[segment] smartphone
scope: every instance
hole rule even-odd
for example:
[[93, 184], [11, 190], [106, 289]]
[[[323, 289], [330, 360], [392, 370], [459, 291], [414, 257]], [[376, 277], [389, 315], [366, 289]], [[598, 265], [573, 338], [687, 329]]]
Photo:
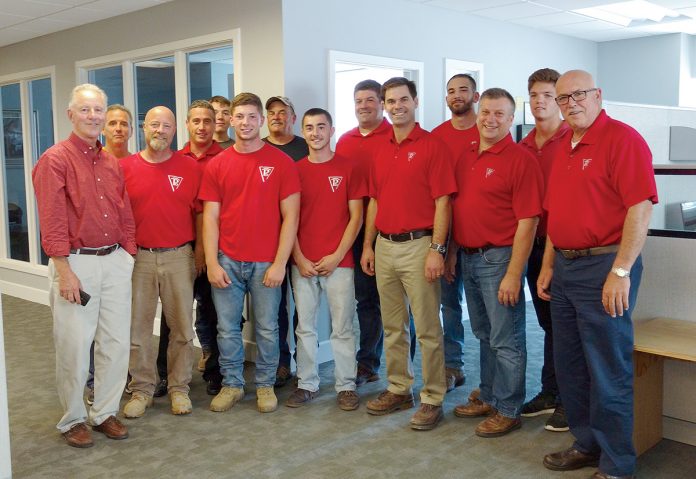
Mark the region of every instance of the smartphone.
[[91, 297], [89, 294], [80, 289], [79, 291], [80, 297], [80, 303], [82, 306], [86, 306], [88, 303]]

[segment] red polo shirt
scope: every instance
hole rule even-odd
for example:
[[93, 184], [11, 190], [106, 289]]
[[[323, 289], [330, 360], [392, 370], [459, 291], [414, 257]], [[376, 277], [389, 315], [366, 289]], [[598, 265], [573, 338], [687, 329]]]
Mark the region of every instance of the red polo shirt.
[[462, 130], [455, 129], [450, 120], [447, 120], [431, 131], [431, 133], [442, 140], [446, 144], [450, 150], [451, 154], [450, 158], [454, 167], [459, 156], [466, 150], [474, 145], [478, 145], [479, 139], [479, 132], [475, 123], [472, 127]]
[[367, 183], [369, 176], [372, 162], [379, 145], [387, 141], [392, 133], [392, 125], [384, 118], [381, 124], [376, 128], [366, 135], [362, 134], [357, 127], [343, 134], [338, 141], [336, 145], [336, 153], [349, 159], [356, 163], [356, 174], [362, 176]]
[[122, 173], [116, 158], [104, 150], [99, 142], [93, 147], [72, 133], [69, 138], [49, 148], [40, 158], [32, 172], [32, 180], [37, 199], [42, 247], [48, 256], [68, 256], [71, 249], [104, 247], [118, 243], [131, 254], [136, 254], [135, 227], [130, 203], [126, 190]]
[[[528, 148], [529, 152], [537, 158], [542, 171], [544, 182], [544, 193], [545, 193], [553, 162], [559, 153], [562, 143], [561, 139], [570, 129], [564, 120], [557, 131], [543, 144], [541, 148], [537, 148], [536, 141], [536, 128], [532, 129], [529, 134], [519, 143]], [[536, 237], [546, 238], [548, 216], [546, 211], [544, 210], [536, 230]]]
[[542, 210], [542, 196], [543, 180], [540, 168], [534, 158], [508, 134], [505, 138], [479, 154], [477, 145], [472, 145], [458, 160], [456, 168], [457, 187], [459, 192], [455, 197], [453, 203], [453, 237], [460, 246], [476, 248], [490, 245], [497, 246], [512, 246], [519, 220], [539, 216]]
[[[336, 154], [326, 163], [311, 163], [307, 157], [296, 163], [301, 183], [302, 203], [298, 233], [298, 242], [304, 256], [315, 263], [325, 256], [334, 253], [339, 245], [350, 219], [348, 204], [349, 200], [361, 200], [366, 195], [367, 185], [363, 178], [354, 173], [355, 162]], [[338, 266], [343, 267], [353, 267], [355, 262], [350, 249]]]
[[378, 148], [372, 167], [369, 182], [369, 195], [377, 200], [378, 205], [375, 223], [378, 230], [388, 234], [392, 234], [432, 228], [435, 210], [435, 199], [457, 192], [452, 165], [448, 158], [447, 147], [437, 138], [423, 129], [416, 123], [415, 127], [401, 143], [397, 143], [392, 130], [389, 140]]
[[218, 142], [213, 141], [209, 148], [205, 151], [203, 155], [197, 156], [191, 151], [190, 146], [190, 142], [187, 142], [183, 148], [179, 151], [183, 154], [192, 158], [197, 161], [197, 163], [202, 175], [207, 165], [212, 158], [224, 150]]
[[273, 262], [277, 251], [282, 218], [280, 212], [280, 202], [291, 195], [300, 191], [300, 183], [296, 167], [291, 158], [276, 148], [265, 143], [260, 149], [251, 153], [238, 153], [234, 146], [225, 150], [210, 161], [205, 171], [199, 195], [200, 200], [220, 203], [219, 232], [219, 247], [229, 257], [237, 261], [256, 262]]
[[174, 151], [169, 159], [160, 163], [151, 163], [145, 160], [140, 153], [121, 159], [120, 164], [123, 170], [136, 224], [136, 241], [138, 245], [147, 248], [162, 248], [175, 247], [191, 241], [195, 238], [195, 213], [200, 210], [200, 204], [197, 199], [201, 178], [201, 173], [194, 159]]
[[620, 243], [627, 210], [632, 206], [647, 199], [654, 203], [658, 201], [650, 150], [644, 139], [632, 127], [609, 117], [603, 109], [575, 148], [571, 148], [571, 134], [563, 138], [558, 158], [552, 168], [544, 204], [549, 214], [548, 234], [555, 247], [566, 249], [582, 249]]

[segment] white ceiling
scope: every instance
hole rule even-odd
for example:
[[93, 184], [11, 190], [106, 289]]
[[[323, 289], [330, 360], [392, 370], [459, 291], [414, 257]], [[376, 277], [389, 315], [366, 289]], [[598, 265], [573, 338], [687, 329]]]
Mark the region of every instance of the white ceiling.
[[166, 3], [172, 0], [0, 0], [0, 47], [14, 43], [112, 17]]
[[[656, 31], [656, 26], [624, 27], [571, 12], [574, 10], [613, 3], [620, 3], [626, 0], [407, 0], [413, 2], [453, 10], [509, 23], [531, 27], [598, 42], [669, 33], [669, 31]], [[688, 17], [696, 17], [696, 0], [647, 0], [651, 3], [668, 8]], [[696, 20], [693, 26], [696, 30]]]
[[[624, 27], [570, 12], [572, 10], [610, 3], [617, 3], [621, 0], [406, 0], [413, 2], [462, 12], [501, 21], [545, 30], [599, 42], [666, 33], [650, 27]], [[14, 43], [165, 3], [172, 0], [0, 0], [0, 47]], [[653, 3], [669, 8], [689, 17], [696, 17], [696, 0], [649, 0]]]

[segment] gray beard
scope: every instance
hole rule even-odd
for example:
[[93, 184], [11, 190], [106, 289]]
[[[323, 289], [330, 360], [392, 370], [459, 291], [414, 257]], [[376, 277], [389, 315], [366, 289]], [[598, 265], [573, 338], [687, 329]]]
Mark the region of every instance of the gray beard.
[[155, 138], [151, 138], [149, 142], [149, 146], [155, 151], [160, 152], [166, 150], [169, 146], [167, 141], [162, 139]]

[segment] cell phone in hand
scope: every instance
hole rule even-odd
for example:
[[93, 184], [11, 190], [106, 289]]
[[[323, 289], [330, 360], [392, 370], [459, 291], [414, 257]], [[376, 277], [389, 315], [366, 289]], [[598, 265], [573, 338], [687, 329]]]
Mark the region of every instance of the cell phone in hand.
[[79, 291], [80, 299], [80, 303], [82, 306], [86, 306], [89, 301], [91, 297], [90, 295], [81, 289]]

